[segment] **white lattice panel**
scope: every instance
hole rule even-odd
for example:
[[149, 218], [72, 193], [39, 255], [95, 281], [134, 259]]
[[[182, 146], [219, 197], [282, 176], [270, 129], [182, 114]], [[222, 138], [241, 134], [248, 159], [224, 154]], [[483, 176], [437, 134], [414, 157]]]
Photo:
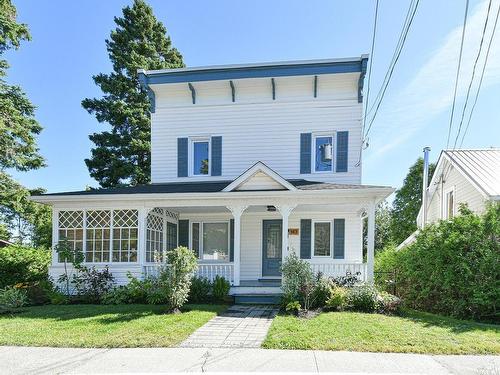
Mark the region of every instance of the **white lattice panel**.
[[163, 209], [158, 207], [154, 208], [151, 212], [157, 214], [161, 216], [163, 215]]
[[137, 227], [138, 225], [138, 211], [136, 210], [115, 210], [113, 213], [113, 226], [116, 227]]
[[159, 216], [150, 214], [148, 216], [147, 225], [147, 229], [152, 230], [163, 232], [163, 218]]
[[60, 211], [59, 214], [59, 228], [82, 228], [83, 226], [83, 211]]
[[111, 212], [109, 211], [99, 210], [96, 210], [92, 211], [87, 211], [87, 217], [86, 215], [87, 228], [109, 228], [111, 223]]

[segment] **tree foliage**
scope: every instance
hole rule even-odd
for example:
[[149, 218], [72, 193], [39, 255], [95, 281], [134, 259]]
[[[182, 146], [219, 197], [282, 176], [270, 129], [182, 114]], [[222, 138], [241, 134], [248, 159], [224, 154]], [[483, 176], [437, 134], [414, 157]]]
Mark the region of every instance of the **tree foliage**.
[[[408, 173], [404, 180], [402, 187], [396, 191], [391, 216], [391, 232], [393, 241], [397, 244], [402, 242], [417, 229], [416, 219], [422, 203], [423, 167], [423, 159], [419, 158], [410, 168]], [[435, 170], [435, 164], [429, 164], [429, 182]]]
[[427, 226], [418, 234], [415, 242], [399, 251], [387, 250], [377, 255], [376, 261], [377, 281], [381, 286], [385, 286], [386, 274], [396, 272], [396, 293], [403, 298], [410, 307], [426, 311], [450, 315], [460, 318], [483, 320], [499, 320], [498, 303], [500, 299], [500, 202], [491, 205], [483, 215], [479, 216], [462, 206], [460, 214], [451, 220], [441, 221]]
[[100, 87], [104, 94], [102, 98], [84, 99], [81, 104], [89, 113], [94, 114], [99, 122], [109, 124], [112, 130], [91, 134], [89, 139], [96, 145], [91, 151], [91, 157], [85, 160], [91, 176], [97, 180], [102, 187], [108, 187], [126, 184], [134, 185], [148, 183], [150, 179], [150, 106], [146, 92], [142, 89], [138, 80], [137, 69], [154, 69], [177, 68], [184, 66], [181, 54], [173, 47], [164, 25], [155, 18], [152, 8], [142, 0], [134, 0], [133, 6], [123, 8], [123, 17], [114, 17], [117, 27], [106, 41], [107, 50], [113, 67], [113, 72], [109, 74], [102, 73], [93, 77], [95, 84]]
[[50, 246], [51, 239], [50, 222], [50, 209], [29, 200], [30, 194], [41, 190], [30, 191], [15, 181], [4, 170], [13, 169], [20, 171], [27, 171], [44, 167], [44, 159], [39, 153], [36, 136], [41, 132], [42, 128], [35, 118], [35, 107], [29, 100], [26, 95], [19, 86], [10, 85], [4, 80], [8, 67], [7, 61], [1, 57], [8, 49], [18, 49], [22, 41], [31, 40], [27, 25], [18, 23], [16, 9], [9, 0], [0, 0], [0, 237], [6, 239], [14, 236], [22, 242], [27, 239], [36, 245]]
[[[376, 207], [375, 214], [375, 237], [374, 246], [375, 252], [381, 251], [386, 247], [391, 245], [393, 241], [392, 236], [391, 225], [392, 213], [391, 209], [386, 201], [384, 200]], [[366, 254], [367, 244], [367, 224], [366, 219], [363, 226], [363, 253]]]

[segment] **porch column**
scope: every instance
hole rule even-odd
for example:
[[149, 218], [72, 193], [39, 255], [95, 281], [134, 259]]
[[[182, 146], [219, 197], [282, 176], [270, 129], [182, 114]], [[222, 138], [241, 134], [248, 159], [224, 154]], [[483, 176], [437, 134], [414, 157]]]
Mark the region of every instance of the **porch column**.
[[138, 209], [138, 261], [142, 268], [144, 266], [146, 259], [146, 237], [147, 217], [150, 209], [142, 207]]
[[367, 233], [367, 280], [370, 284], [374, 282], [374, 251], [375, 229], [375, 202], [371, 202], [368, 207], [367, 218], [368, 222]]
[[242, 214], [248, 206], [239, 205], [241, 206], [226, 206], [231, 212], [233, 216], [234, 220], [234, 257], [233, 261], [234, 273], [234, 285], [239, 287], [240, 283], [240, 268], [241, 250], [240, 252], [241, 244], [241, 218]]
[[287, 255], [288, 255], [289, 245], [288, 237], [289, 215], [297, 205], [282, 205], [280, 206], [276, 206], [282, 217], [282, 263], [284, 262]]

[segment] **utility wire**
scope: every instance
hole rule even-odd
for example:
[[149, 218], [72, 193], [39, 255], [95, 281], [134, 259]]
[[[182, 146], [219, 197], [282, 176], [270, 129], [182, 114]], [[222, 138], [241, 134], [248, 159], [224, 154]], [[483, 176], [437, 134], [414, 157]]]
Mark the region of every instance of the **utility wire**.
[[[411, 0], [401, 31], [399, 36], [398, 41], [396, 46], [390, 63], [389, 64], [389, 68], [393, 65], [396, 58], [397, 52], [401, 47], [401, 45], [403, 38], [404, 30], [406, 29], [407, 25], [409, 19], [411, 14], [411, 10], [413, 9], [415, 0]], [[382, 92], [382, 88], [385, 84], [389, 76], [390, 69], [388, 68], [385, 74], [382, 85], [378, 92], [376, 97], [371, 106], [369, 110], [365, 111], [365, 115], [364, 118], [368, 117], [369, 114], [374, 110], [375, 104], [378, 100]]]
[[402, 42], [400, 48], [397, 53], [394, 63], [390, 68], [389, 73], [388, 79], [386, 83], [383, 87], [382, 94], [381, 92], [380, 98], [376, 106], [375, 111], [372, 118], [366, 131], [365, 138], [367, 137], [374, 122], [378, 113], [378, 111], [382, 102], [389, 83], [394, 71], [395, 66], [396, 66], [407, 38], [408, 34], [410, 28], [419, 5], [419, 0], [417, 0], [414, 8], [412, 12], [406, 28], [404, 31]]
[[462, 56], [464, 40], [466, 27], [467, 17], [468, 14], [469, 0], [466, 0], [464, 19], [462, 28], [462, 32], [458, 64], [456, 74], [455, 85], [454, 90], [454, 94], [450, 119], [447, 139], [446, 148], [448, 148], [451, 134], [452, 125], [453, 123], [454, 111], [456, 100], [457, 90], [458, 86], [459, 76], [461, 65]]
[[461, 148], [468, 130], [473, 114], [479, 95], [481, 88], [485, 71], [486, 66], [488, 61], [490, 50], [495, 34], [500, 13], [500, 4], [499, 4], [491, 36], [488, 45], [482, 70], [480, 79], [476, 93], [475, 97], [468, 119], [467, 124], [461, 139], [460, 148]]
[[454, 142], [453, 149], [455, 149], [460, 135], [463, 123], [471, 89], [474, 81], [477, 64], [479, 60], [482, 50], [485, 35], [487, 27], [491, 8], [492, 0], [489, 0], [489, 2], [486, 16], [481, 38], [480, 43], [476, 57], [473, 67], [471, 78], [469, 83], [465, 100], [458, 129]]

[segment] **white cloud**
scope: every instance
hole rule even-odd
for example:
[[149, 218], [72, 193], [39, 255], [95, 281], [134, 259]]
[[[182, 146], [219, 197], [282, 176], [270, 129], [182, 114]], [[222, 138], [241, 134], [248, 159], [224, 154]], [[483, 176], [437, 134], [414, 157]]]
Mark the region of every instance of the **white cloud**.
[[[402, 145], [416, 132], [427, 125], [431, 120], [444, 111], [450, 111], [453, 99], [453, 92], [462, 31], [462, 27], [458, 26], [447, 34], [442, 45], [433, 53], [431, 58], [419, 69], [412, 81], [393, 97], [383, 104], [371, 131], [372, 144], [376, 145], [369, 154], [369, 158], [380, 157], [396, 147]], [[461, 113], [463, 103], [460, 99], [465, 98], [484, 25], [489, 0], [485, 0], [476, 6], [469, 14], [466, 30], [455, 112], [454, 127], [452, 131], [452, 141]], [[483, 88], [500, 83], [500, 31], [493, 40], [482, 86]], [[476, 85], [479, 79], [483, 64], [486, 50], [492, 31], [497, 10], [500, 5], [500, 0], [493, 0], [492, 4], [482, 52], [476, 71], [475, 81], [470, 94], [474, 99]], [[441, 125], [448, 128], [448, 123]]]

